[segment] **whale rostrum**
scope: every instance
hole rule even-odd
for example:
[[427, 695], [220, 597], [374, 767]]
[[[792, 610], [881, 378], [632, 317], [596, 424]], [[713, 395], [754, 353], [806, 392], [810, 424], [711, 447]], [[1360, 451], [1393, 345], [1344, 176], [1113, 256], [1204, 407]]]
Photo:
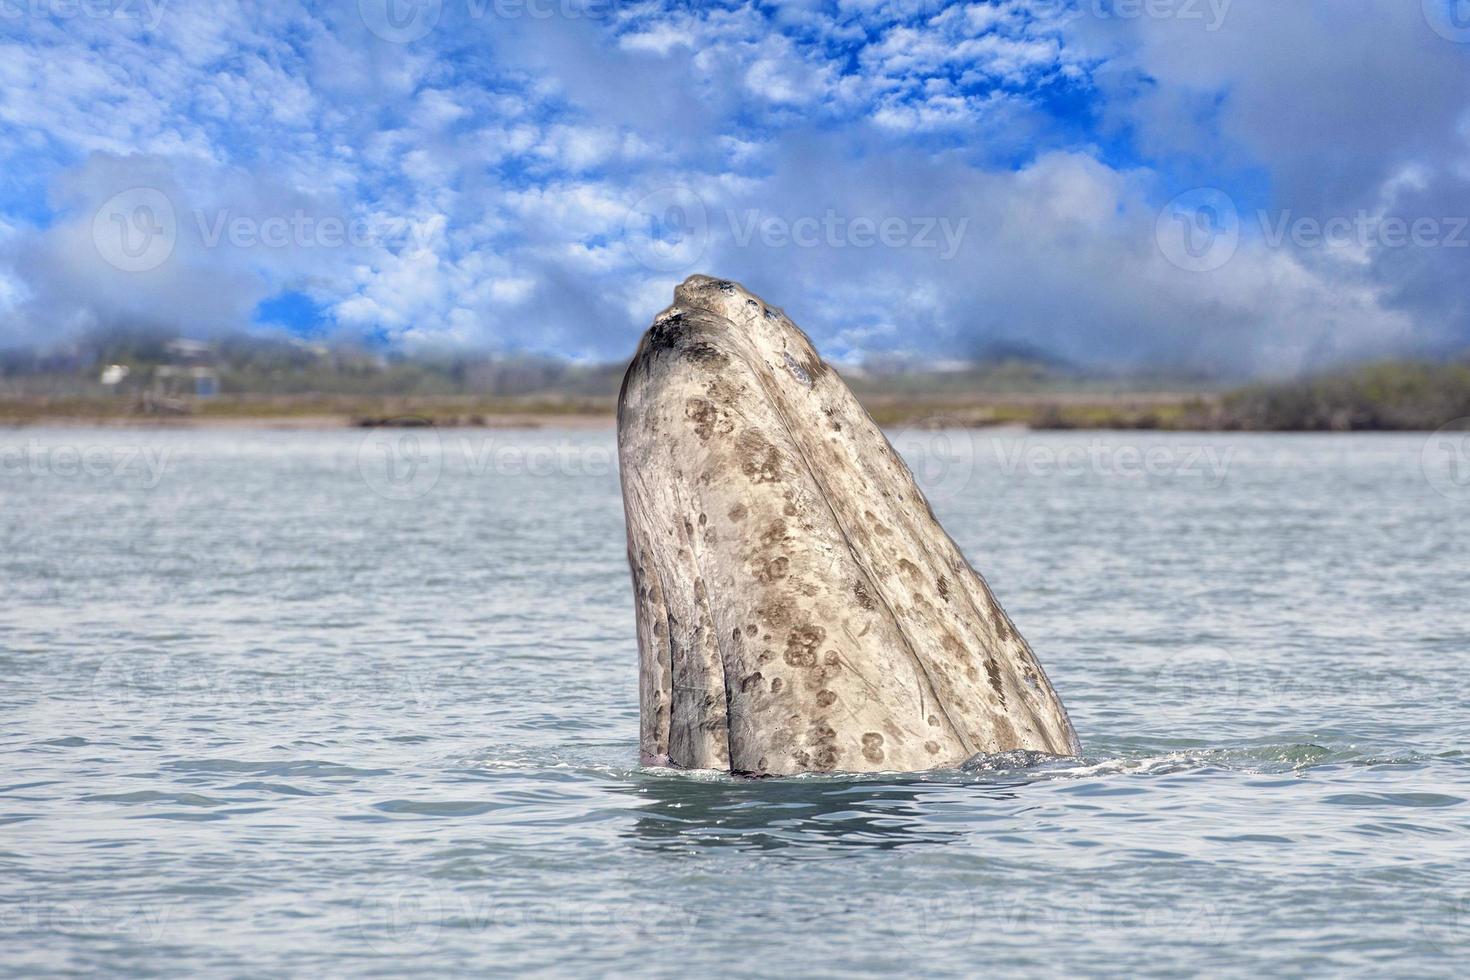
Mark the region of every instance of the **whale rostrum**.
[[626, 373], [618, 403], [619, 456], [640, 657], [641, 757], [646, 764], [776, 775], [815, 771], [912, 771], [957, 766], [976, 754], [1025, 750], [1072, 756], [1081, 748], [1066, 712], [1026, 641], [935, 517], [904, 461], [808, 338], [781, 311], [735, 283], [696, 274], [677, 287], [673, 305], [654, 318]]

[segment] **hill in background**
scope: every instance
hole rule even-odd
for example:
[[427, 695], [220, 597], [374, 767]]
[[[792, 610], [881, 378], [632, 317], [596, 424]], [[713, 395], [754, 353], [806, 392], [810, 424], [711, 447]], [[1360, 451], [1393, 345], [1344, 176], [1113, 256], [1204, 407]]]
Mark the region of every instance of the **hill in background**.
[[[539, 356], [454, 352], [396, 354], [255, 335], [228, 336], [208, 343], [147, 330], [116, 330], [92, 334], [56, 351], [0, 351], [0, 419], [18, 423], [67, 418], [120, 420], [305, 419], [365, 424], [410, 417], [442, 424], [514, 424], [542, 417], [611, 418], [624, 363], [585, 364]], [[1470, 363], [1391, 362], [1363, 365], [1313, 377], [1235, 387], [1199, 375], [1100, 372], [1072, 365], [1021, 345], [1006, 345], [980, 351], [974, 360], [935, 362], [890, 355], [837, 367], [873, 416], [886, 425], [1026, 425], [1037, 428], [1133, 428], [1298, 431], [1435, 428], [1470, 415]]]

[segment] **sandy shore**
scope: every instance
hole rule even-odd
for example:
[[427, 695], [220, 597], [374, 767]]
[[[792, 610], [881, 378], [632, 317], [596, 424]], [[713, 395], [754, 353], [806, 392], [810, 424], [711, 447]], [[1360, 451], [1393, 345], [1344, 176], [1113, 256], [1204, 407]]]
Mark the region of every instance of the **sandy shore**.
[[[130, 404], [93, 399], [0, 398], [0, 427], [107, 427], [185, 429], [322, 430], [390, 425], [400, 427], [432, 424], [441, 428], [517, 429], [556, 428], [593, 429], [615, 426], [615, 406], [612, 399], [551, 400], [547, 399], [397, 398], [356, 399], [327, 397], [222, 399], [193, 405], [192, 410], [172, 414], [139, 412]], [[1070, 392], [916, 397], [912, 395], [860, 392], [858, 398], [878, 422], [885, 427], [978, 428], [1019, 425], [1035, 428], [1172, 428], [1204, 402], [1197, 396], [1172, 393], [1094, 393]]]
[[[159, 429], [255, 429], [278, 430], [323, 430], [372, 427], [372, 423], [346, 416], [333, 415], [266, 416], [39, 416], [21, 419], [0, 419], [0, 428], [65, 427], [90, 428], [101, 427]], [[521, 429], [558, 428], [593, 429], [614, 427], [614, 415], [547, 414], [513, 414], [481, 416], [471, 421], [435, 421], [439, 428]]]

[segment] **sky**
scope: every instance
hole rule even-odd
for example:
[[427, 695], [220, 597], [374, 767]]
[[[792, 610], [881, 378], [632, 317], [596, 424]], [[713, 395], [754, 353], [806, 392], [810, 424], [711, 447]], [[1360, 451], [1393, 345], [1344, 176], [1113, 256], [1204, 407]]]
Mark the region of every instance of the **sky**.
[[99, 327], [154, 327], [201, 336], [246, 329], [409, 349], [459, 349], [543, 353], [595, 361], [624, 358], [680, 280], [695, 271], [738, 280], [787, 311], [830, 359], [851, 362], [882, 352], [959, 359], [1017, 347], [1092, 366], [1279, 376], [1384, 355], [1451, 356], [1470, 346], [1470, 0], [1008, 0], [963, 4], [892, 0], [740, 4], [611, 0], [193, 0], [0, 0], [0, 346], [54, 346]]

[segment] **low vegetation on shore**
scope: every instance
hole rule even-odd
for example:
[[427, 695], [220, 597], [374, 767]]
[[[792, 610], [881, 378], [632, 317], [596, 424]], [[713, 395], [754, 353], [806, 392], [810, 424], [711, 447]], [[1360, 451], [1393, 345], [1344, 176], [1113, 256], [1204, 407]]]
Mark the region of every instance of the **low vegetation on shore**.
[[[66, 355], [0, 354], [0, 424], [79, 422], [192, 425], [268, 423], [295, 426], [404, 424], [464, 425], [611, 424], [622, 364], [583, 365], [543, 358], [476, 355], [398, 357], [308, 345], [297, 341], [227, 340], [211, 345], [153, 336], [128, 335], [105, 338]], [[1386, 361], [1298, 379], [1227, 387], [1203, 378], [1093, 375], [1064, 366], [1012, 357], [939, 369], [903, 365], [841, 369], [865, 407], [883, 425], [936, 427], [1017, 425], [1038, 429], [1133, 429], [1235, 431], [1431, 430], [1470, 416], [1470, 362]]]
[[1434, 430], [1452, 421], [1470, 418], [1470, 363], [1436, 364], [1416, 362], [1387, 362], [1290, 382], [1253, 385], [1229, 393], [1205, 420], [1214, 428], [1273, 431]]

